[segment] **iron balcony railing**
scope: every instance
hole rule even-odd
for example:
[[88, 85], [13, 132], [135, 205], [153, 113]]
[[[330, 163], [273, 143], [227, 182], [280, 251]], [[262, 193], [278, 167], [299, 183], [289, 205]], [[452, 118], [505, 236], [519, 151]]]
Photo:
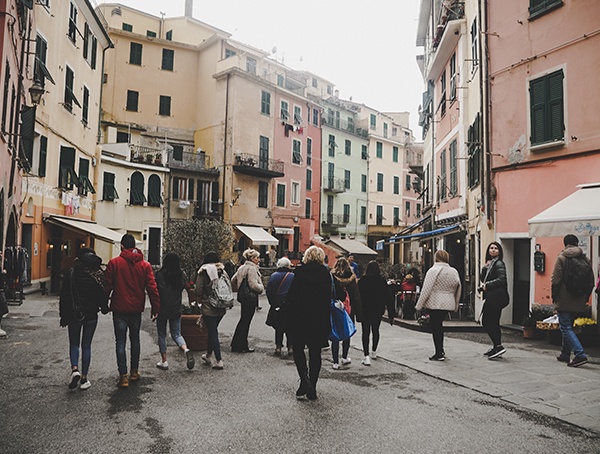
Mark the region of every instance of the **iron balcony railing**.
[[346, 187], [345, 180], [341, 178], [325, 177], [323, 180], [323, 190], [330, 192], [337, 192], [337, 193], [346, 191]]
[[236, 153], [234, 165], [242, 168], [255, 169], [284, 174], [284, 161], [274, 160], [247, 153]]
[[136, 145], [130, 145], [131, 154], [130, 161], [154, 165], [162, 166], [165, 154], [165, 151], [160, 149], [156, 149], [148, 147], [144, 147]]
[[346, 225], [349, 221], [349, 215], [339, 214], [327, 213], [322, 220], [322, 225], [335, 226]]
[[201, 170], [210, 169], [211, 167], [210, 157], [203, 152], [198, 153], [190, 152], [179, 152], [169, 151], [167, 154], [167, 166], [173, 169], [188, 170]]

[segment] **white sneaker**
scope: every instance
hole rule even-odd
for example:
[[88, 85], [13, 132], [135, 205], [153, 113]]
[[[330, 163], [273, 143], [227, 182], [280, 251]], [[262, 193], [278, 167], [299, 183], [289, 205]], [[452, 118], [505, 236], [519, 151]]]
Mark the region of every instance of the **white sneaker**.
[[87, 379], [81, 379], [80, 385], [79, 388], [81, 390], [86, 390], [90, 388], [91, 386], [89, 379], [85, 378]]
[[337, 363], [333, 363], [333, 366], [332, 366], [334, 370], [339, 370], [340, 368], [339, 364]]
[[370, 366], [371, 364], [370, 358], [369, 356], [365, 356], [363, 360], [362, 359], [362, 364], [366, 366]]
[[204, 354], [200, 356], [202, 360], [205, 365], [210, 366], [212, 365], [212, 359], [211, 359], [210, 355]]
[[77, 386], [81, 377], [81, 373], [77, 370], [73, 370], [71, 376], [71, 380], [68, 386], [68, 388], [72, 390], [77, 388]]
[[377, 359], [377, 353], [376, 351], [372, 351], [370, 356], [372, 360], [373, 358], [374, 360]]
[[169, 366], [168, 365], [168, 361], [164, 361], [164, 363], [162, 360], [158, 362], [156, 366], [160, 369], [163, 370], [168, 370]]
[[8, 337], [7, 336], [6, 330], [5, 332], [4, 330], [0, 328], [0, 338]]
[[351, 358], [347, 357], [349, 358], [342, 358], [341, 363], [343, 365], [348, 365], [352, 363]]
[[222, 370], [224, 368], [223, 361], [221, 360], [219, 361], [218, 361], [211, 367], [214, 369], [218, 370]]

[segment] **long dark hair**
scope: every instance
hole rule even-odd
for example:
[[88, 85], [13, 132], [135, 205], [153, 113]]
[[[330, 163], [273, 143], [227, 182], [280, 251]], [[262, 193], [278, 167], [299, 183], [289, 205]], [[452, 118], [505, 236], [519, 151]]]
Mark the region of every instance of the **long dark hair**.
[[183, 273], [180, 266], [180, 260], [178, 255], [174, 253], [167, 253], [163, 259], [163, 264], [160, 271], [165, 273], [166, 279], [168, 286], [174, 289], [180, 288], [182, 284], [182, 277]]
[[490, 246], [495, 245], [496, 245], [499, 251], [498, 258], [498, 260], [503, 261], [503, 249], [501, 245], [497, 242], [494, 241], [489, 244], [486, 250], [486, 254], [485, 258], [486, 262], [490, 260], [492, 260], [492, 258], [489, 251], [490, 250]]
[[380, 276], [381, 274], [380, 267], [377, 261], [373, 260], [367, 263], [364, 274], [366, 277], [367, 275]]

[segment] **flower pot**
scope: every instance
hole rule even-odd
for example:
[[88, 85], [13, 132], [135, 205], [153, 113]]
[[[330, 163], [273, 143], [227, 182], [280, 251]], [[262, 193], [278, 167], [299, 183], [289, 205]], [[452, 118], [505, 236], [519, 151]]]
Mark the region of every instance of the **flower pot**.
[[534, 338], [535, 330], [535, 328], [531, 327], [523, 327], [523, 338], [527, 339], [531, 339]]
[[197, 324], [199, 315], [181, 315], [181, 334], [185, 340], [188, 348], [194, 351], [200, 351], [207, 350], [208, 346], [208, 332], [204, 324], [201, 326]]

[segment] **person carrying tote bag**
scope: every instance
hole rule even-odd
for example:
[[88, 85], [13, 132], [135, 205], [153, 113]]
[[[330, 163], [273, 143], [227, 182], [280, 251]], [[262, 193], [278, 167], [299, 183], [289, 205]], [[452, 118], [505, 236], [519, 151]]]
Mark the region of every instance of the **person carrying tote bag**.
[[231, 279], [232, 289], [238, 292], [238, 300], [241, 305], [241, 315], [234, 334], [231, 344], [231, 352], [244, 353], [254, 352], [254, 348], [250, 347], [248, 343], [248, 337], [250, 325], [256, 308], [258, 305], [258, 296], [264, 292], [264, 287], [262, 283], [262, 278], [259, 269], [260, 256], [259, 252], [253, 249], [247, 249], [243, 254], [245, 261]]

